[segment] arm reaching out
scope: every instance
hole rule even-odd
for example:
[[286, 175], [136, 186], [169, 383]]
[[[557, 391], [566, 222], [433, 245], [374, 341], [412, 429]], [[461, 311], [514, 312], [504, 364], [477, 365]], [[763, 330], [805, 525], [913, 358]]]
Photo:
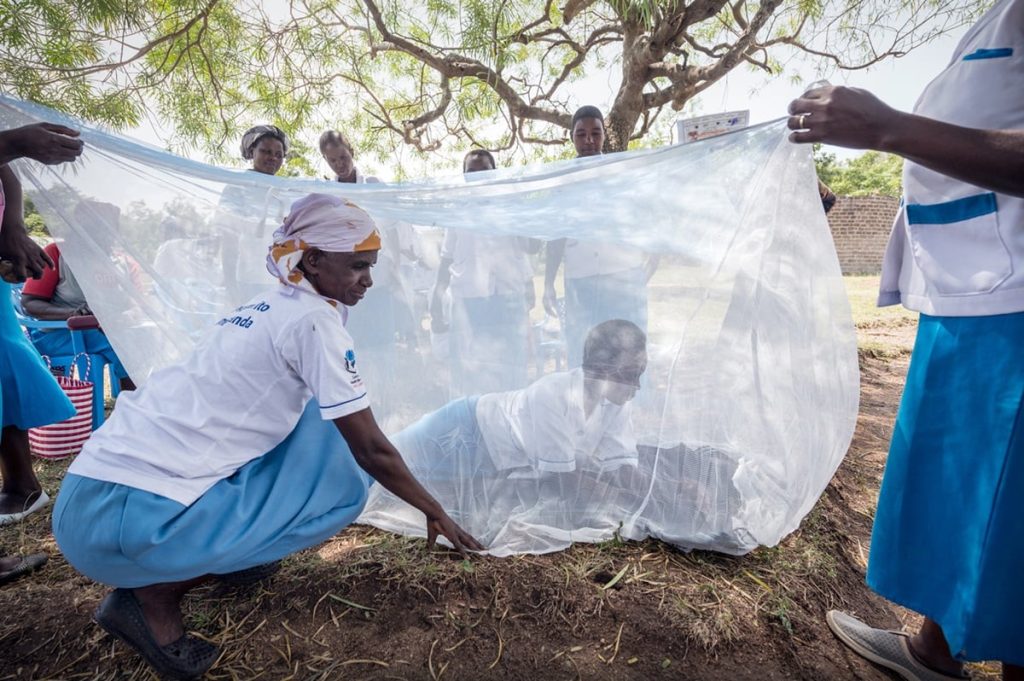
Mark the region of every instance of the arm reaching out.
[[0, 276], [6, 281], [17, 283], [23, 282], [28, 278], [39, 278], [48, 267], [53, 267], [53, 263], [40, 246], [28, 236], [23, 217], [23, 201], [21, 185], [14, 173], [8, 165], [0, 166], [0, 183], [2, 183], [6, 199], [0, 230], [0, 260], [4, 264], [0, 269]]
[[557, 296], [555, 288], [555, 280], [564, 255], [565, 247], [565, 239], [557, 239], [546, 243], [543, 303], [546, 312], [553, 317], [558, 317], [557, 306]]
[[4, 164], [21, 157], [28, 157], [45, 164], [52, 165], [75, 160], [82, 152], [83, 144], [78, 131], [59, 125], [48, 123], [38, 123], [0, 132], [0, 164]]
[[895, 110], [864, 89], [829, 86], [810, 90], [790, 104], [788, 127], [797, 131], [790, 134], [790, 140], [799, 143], [819, 142], [852, 148], [871, 149], [897, 154], [931, 170], [980, 187], [1005, 194], [1024, 197], [1024, 130], [986, 130], [959, 126]]
[[358, 464], [387, 489], [426, 515], [428, 548], [433, 547], [439, 534], [445, 536], [459, 552], [465, 555], [467, 550], [481, 551], [485, 549], [479, 542], [460, 527], [448, 516], [437, 502], [412, 475], [398, 452], [379, 428], [370, 409], [365, 409], [334, 420], [335, 424], [348, 444]]

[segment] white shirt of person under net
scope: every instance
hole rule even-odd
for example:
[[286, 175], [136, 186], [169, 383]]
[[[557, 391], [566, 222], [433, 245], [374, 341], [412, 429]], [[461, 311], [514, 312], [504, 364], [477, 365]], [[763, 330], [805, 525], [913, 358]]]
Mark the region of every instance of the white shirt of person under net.
[[477, 421], [487, 448], [496, 468], [501, 471], [513, 470], [513, 477], [528, 477], [541, 473], [568, 473], [578, 469], [604, 471], [626, 466], [636, 466], [638, 462], [637, 444], [631, 423], [629, 405], [618, 405], [605, 401], [597, 404], [588, 419], [584, 410], [584, 377], [582, 369], [546, 375], [523, 390], [481, 395], [476, 406]]
[[278, 285], [224, 316], [205, 332], [194, 351], [185, 360], [155, 372], [140, 390], [122, 394], [110, 419], [95, 433], [68, 471], [77, 475], [127, 485], [190, 505], [212, 486], [278, 445], [292, 432], [311, 397], [320, 404], [320, 417], [329, 421], [369, 407], [365, 386], [356, 368], [356, 353], [339, 311], [317, 295]]

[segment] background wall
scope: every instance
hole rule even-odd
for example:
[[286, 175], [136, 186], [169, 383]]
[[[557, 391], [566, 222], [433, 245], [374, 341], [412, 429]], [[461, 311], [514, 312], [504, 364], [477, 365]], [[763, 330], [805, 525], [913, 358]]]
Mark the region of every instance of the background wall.
[[892, 224], [899, 205], [899, 198], [884, 196], [867, 196], [847, 197], [841, 196], [827, 216], [843, 274], [878, 274], [881, 270], [882, 259]]

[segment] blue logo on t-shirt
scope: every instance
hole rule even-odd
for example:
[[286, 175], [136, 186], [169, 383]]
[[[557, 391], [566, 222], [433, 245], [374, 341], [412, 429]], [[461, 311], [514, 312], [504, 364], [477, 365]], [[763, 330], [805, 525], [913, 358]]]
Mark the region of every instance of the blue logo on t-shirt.
[[356, 373], [356, 366], [355, 368], [356, 357], [353, 349], [348, 349], [345, 354], [345, 360], [346, 370], [350, 373]]

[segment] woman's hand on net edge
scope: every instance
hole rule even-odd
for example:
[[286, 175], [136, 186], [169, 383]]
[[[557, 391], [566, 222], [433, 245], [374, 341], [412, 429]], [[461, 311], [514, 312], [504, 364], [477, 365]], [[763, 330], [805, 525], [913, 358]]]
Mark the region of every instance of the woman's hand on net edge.
[[790, 134], [790, 141], [801, 143], [818, 142], [852, 148], [885, 150], [887, 139], [894, 133], [902, 113], [890, 107], [866, 90], [839, 86], [827, 86], [810, 90], [789, 104], [788, 128], [797, 131]]
[[433, 518], [427, 517], [427, 544], [428, 550], [434, 547], [439, 534], [447, 538], [464, 557], [468, 557], [467, 551], [482, 551], [486, 548], [457, 524], [447, 515], [447, 514]]

